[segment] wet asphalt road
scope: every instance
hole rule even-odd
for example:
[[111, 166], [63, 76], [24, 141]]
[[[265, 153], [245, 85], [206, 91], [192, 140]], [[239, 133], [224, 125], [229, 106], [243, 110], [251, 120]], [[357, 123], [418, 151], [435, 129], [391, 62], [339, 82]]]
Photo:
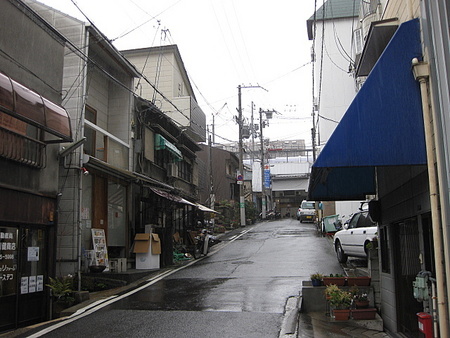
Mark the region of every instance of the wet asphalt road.
[[222, 242], [214, 247], [211, 254], [132, 295], [124, 298], [104, 308], [49, 333], [45, 337], [203, 337], [278, 337], [287, 297], [299, 295], [302, 280], [308, 280], [310, 274], [318, 271], [325, 274], [342, 272], [329, 241], [317, 235], [314, 224], [299, 223], [296, 219], [283, 219], [258, 224], [238, 229], [222, 237]]

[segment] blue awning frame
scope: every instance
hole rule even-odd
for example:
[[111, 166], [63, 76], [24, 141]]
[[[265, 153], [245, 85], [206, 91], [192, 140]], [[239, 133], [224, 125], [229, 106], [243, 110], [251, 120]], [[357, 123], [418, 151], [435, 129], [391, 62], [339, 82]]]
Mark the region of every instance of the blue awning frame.
[[419, 21], [415, 19], [401, 24], [388, 44], [363, 85], [313, 165], [310, 179], [308, 199], [317, 201], [360, 200], [376, 193], [375, 167], [380, 166], [426, 165], [426, 152], [420, 88], [413, 75], [411, 62], [413, 58], [422, 59]]

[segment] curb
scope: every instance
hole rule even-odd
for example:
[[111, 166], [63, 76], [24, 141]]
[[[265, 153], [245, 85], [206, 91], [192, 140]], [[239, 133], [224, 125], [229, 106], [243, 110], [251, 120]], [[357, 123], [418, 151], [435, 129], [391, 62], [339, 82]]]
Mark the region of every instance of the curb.
[[297, 333], [298, 321], [299, 313], [302, 299], [301, 296], [291, 296], [286, 300], [285, 310], [281, 327], [279, 338], [296, 337]]

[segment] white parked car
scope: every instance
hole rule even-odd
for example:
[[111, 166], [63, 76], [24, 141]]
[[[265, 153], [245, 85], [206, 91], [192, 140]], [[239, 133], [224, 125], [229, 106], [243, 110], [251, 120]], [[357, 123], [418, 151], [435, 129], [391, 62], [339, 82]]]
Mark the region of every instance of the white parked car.
[[342, 263], [346, 262], [348, 257], [359, 257], [367, 259], [367, 244], [377, 238], [377, 225], [370, 217], [367, 211], [363, 211], [354, 214], [347, 225], [345, 225], [343, 230], [336, 232], [334, 236], [334, 246], [338, 261]]

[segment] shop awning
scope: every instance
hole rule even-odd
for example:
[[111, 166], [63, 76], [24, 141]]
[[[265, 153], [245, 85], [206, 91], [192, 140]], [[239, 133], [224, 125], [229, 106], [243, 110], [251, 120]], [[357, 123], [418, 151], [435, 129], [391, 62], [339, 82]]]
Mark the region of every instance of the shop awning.
[[182, 160], [183, 158], [181, 151], [173, 144], [161, 135], [159, 134], [155, 134], [155, 149], [158, 150], [166, 149], [167, 150], [174, 155], [176, 159]]
[[216, 211], [205, 206], [198, 203], [196, 203], [196, 205], [200, 211], [214, 213], [218, 214], [219, 212]]
[[179, 196], [171, 194], [165, 191], [158, 189], [154, 188], [150, 188], [153, 192], [160, 196], [165, 198], [173, 202], [178, 203], [185, 204], [197, 207], [197, 205]]
[[57, 137], [57, 139], [47, 139], [43, 142], [50, 143], [72, 142], [72, 136], [70, 119], [65, 109], [46, 99], [39, 94], [13, 80], [0, 72], [0, 111], [20, 120], [24, 121], [41, 129]]
[[426, 163], [425, 143], [419, 83], [414, 80], [411, 65], [412, 58], [422, 59], [419, 24], [416, 19], [404, 23], [398, 28], [361, 89], [358, 93], [312, 167], [309, 189], [309, 200], [362, 200], [369, 194], [375, 194], [375, 167], [382, 166], [421, 165]]

